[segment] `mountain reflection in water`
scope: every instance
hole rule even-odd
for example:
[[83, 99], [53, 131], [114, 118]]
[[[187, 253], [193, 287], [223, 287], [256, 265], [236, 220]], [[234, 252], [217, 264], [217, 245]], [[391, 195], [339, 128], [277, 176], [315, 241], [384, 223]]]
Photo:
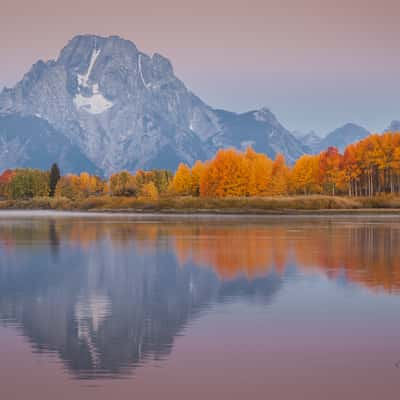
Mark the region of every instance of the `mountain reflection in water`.
[[128, 375], [148, 360], [160, 360], [170, 354], [175, 339], [191, 321], [219, 304], [235, 302], [252, 302], [272, 306], [275, 298], [288, 280], [319, 274], [347, 285], [353, 284], [375, 292], [399, 293], [400, 287], [400, 267], [399, 262], [400, 222], [369, 219], [276, 219], [247, 223], [222, 220], [179, 222], [128, 222], [116, 219], [49, 219], [4, 220], [0, 221], [0, 319], [7, 325], [15, 325], [31, 343], [36, 352], [56, 352], [74, 377], [86, 379], [102, 376], [117, 377]]

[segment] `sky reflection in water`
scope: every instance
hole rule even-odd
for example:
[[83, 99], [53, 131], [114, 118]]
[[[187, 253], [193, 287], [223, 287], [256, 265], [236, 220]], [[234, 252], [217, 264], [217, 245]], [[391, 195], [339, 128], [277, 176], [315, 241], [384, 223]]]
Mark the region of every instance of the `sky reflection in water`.
[[[21, 389], [6, 377], [14, 373], [28, 388], [35, 382], [58, 371], [52, 394], [56, 396], [59, 391], [80, 397], [86, 389], [85, 398], [102, 398], [91, 385], [106, 387], [114, 394], [128, 389], [150, 398], [159, 394], [150, 382], [157, 383], [159, 390], [172, 389], [174, 381], [179, 376], [202, 388], [196, 391], [201, 399], [207, 390], [219, 390], [220, 398], [235, 398], [252, 390], [255, 398], [269, 392], [282, 399], [289, 387], [295, 392], [306, 393], [311, 398], [317, 398], [318, 387], [330, 388], [325, 398], [355, 393], [363, 387], [363, 398], [383, 393], [392, 394], [400, 388], [400, 372], [395, 366], [400, 358], [400, 322], [398, 318], [400, 282], [399, 248], [400, 240], [400, 218], [338, 218], [281, 218], [248, 222], [231, 220], [162, 221], [131, 221], [115, 218], [96, 219], [68, 218], [23, 219], [0, 219], [0, 348], [7, 348], [0, 360], [0, 385], [12, 394]], [[36, 365], [37, 371], [21, 369], [21, 364]], [[36, 386], [36, 395], [46, 398], [41, 389]], [[27, 341], [31, 351], [21, 351]]]

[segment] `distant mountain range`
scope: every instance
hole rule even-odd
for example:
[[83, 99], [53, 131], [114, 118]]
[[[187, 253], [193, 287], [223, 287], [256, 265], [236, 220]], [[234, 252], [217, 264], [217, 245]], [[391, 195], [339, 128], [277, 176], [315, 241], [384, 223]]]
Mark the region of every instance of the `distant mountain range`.
[[311, 132], [302, 136], [297, 133], [297, 137], [304, 145], [308, 147], [311, 153], [317, 153], [331, 146], [335, 146], [342, 152], [350, 144], [362, 139], [370, 134], [368, 130], [358, 125], [352, 123], [348, 123], [340, 127], [329, 133], [324, 137], [318, 136], [315, 132]]
[[290, 164], [303, 154], [318, 151], [333, 144], [342, 150], [346, 145], [369, 134], [367, 130], [354, 124], [347, 124], [321, 139], [315, 133], [297, 137], [284, 128], [271, 111], [265, 108], [240, 114], [212, 108], [187, 89], [183, 82], [175, 76], [171, 62], [159, 54], [149, 56], [139, 51], [133, 43], [116, 36], [106, 38], [92, 35], [75, 36], [61, 52], [57, 59], [48, 62], [38, 61], [14, 88], [3, 90], [0, 95], [0, 168], [29, 167], [48, 168], [52, 162], [58, 162], [64, 172], [86, 171], [107, 176], [118, 170], [126, 169], [131, 170], [157, 168], [175, 169], [180, 162], [191, 164], [197, 159], [204, 160], [212, 157], [218, 149], [229, 147], [244, 149], [250, 145], [258, 152], [262, 152], [273, 158], [278, 153], [283, 153]]

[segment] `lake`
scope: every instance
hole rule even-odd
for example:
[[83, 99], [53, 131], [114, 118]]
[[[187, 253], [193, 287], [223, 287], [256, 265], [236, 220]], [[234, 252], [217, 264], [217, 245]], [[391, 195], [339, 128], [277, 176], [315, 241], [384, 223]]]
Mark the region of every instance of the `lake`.
[[96, 215], [23, 212], [1, 212], [0, 217], [0, 398], [5, 399], [171, 399], [273, 399], [398, 399], [400, 388], [400, 216], [268, 217], [207, 217]]

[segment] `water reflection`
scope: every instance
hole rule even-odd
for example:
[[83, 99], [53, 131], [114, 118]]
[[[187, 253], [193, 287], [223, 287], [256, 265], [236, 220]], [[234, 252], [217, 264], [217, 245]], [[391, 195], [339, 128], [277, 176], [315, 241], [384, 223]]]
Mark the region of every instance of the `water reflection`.
[[335, 280], [354, 283], [374, 291], [398, 292], [400, 288], [399, 241], [400, 223], [395, 221], [330, 219], [297, 220], [293, 219], [246, 223], [213, 221], [201, 222], [124, 222], [120, 220], [32, 219], [3, 220], [0, 224], [0, 320], [18, 326], [37, 352], [50, 351], [56, 352], [69, 370], [78, 378], [91, 378], [101, 376], [125, 376], [150, 359], [161, 360], [170, 353], [175, 339], [191, 321], [217, 304], [235, 301], [257, 302], [261, 304], [271, 304], [288, 279], [318, 273]]

